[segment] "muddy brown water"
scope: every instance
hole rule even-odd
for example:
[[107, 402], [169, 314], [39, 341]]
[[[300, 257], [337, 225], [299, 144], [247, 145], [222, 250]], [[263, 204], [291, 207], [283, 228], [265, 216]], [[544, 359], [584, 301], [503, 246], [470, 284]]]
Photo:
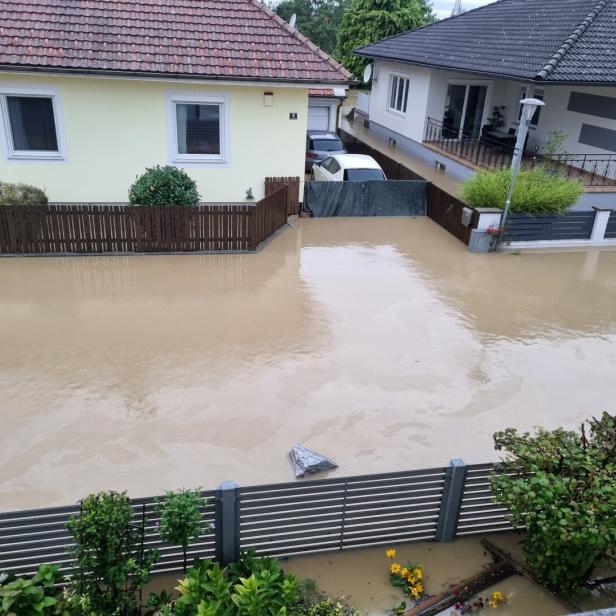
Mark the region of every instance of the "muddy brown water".
[[373, 218], [369, 219], [300, 219], [256, 255], [210, 255], [49, 258], [4, 258], [0, 262], [0, 508], [4, 510], [72, 503], [92, 490], [127, 489], [132, 496], [150, 495], [182, 486], [211, 488], [224, 479], [250, 484], [293, 479], [286, 452], [297, 441], [335, 458], [340, 466], [334, 476], [445, 465], [452, 456], [476, 463], [496, 459], [490, 435], [503, 427], [576, 426], [584, 417], [614, 408], [616, 376], [616, 251], [475, 255], [429, 219]]

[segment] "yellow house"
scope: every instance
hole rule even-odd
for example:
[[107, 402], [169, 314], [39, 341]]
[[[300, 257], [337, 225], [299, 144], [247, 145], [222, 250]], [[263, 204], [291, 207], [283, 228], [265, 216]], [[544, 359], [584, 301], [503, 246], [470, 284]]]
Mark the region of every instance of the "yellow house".
[[303, 176], [309, 89], [323, 87], [346, 88], [352, 75], [257, 0], [74, 0], [70, 3], [51, 0], [0, 0], [0, 181], [29, 183], [44, 189], [52, 202], [126, 202], [130, 183], [149, 166], [169, 164], [184, 168], [197, 182], [203, 202], [242, 202], [250, 188], [256, 200], [263, 196], [266, 176]]

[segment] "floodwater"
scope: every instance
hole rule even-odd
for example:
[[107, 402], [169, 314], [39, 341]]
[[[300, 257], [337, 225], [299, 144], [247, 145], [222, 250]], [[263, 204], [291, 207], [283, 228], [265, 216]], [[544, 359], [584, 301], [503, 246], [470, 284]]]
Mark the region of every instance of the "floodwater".
[[490, 435], [502, 427], [577, 426], [585, 417], [615, 408], [616, 378], [616, 251], [476, 255], [429, 219], [369, 218], [365, 219], [299, 219], [256, 255], [154, 256], [50, 258], [8, 258], [0, 260], [0, 504], [1, 510], [72, 503], [92, 491], [125, 488], [133, 496], [158, 494], [167, 489], [198, 486], [210, 488], [227, 478], [243, 485], [293, 479], [286, 452], [298, 441], [338, 460], [338, 476], [444, 465], [454, 456], [478, 463], [496, 459]]

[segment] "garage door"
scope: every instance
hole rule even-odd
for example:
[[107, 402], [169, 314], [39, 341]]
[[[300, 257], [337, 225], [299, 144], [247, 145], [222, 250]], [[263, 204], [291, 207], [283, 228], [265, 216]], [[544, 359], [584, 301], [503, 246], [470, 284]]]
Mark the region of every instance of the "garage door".
[[324, 106], [309, 106], [308, 111], [308, 130], [316, 130], [329, 131], [329, 108]]

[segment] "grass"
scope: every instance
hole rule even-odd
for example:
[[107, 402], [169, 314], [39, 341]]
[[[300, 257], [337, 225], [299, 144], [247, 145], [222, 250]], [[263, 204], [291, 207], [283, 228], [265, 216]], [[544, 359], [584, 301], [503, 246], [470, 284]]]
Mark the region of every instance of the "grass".
[[[510, 211], [515, 213], [544, 214], [558, 214], [566, 212], [577, 201], [583, 190], [581, 182], [550, 174], [540, 167], [532, 170], [523, 171], [519, 173], [512, 199]], [[462, 198], [470, 205], [474, 207], [496, 207], [503, 209], [511, 177], [511, 170], [479, 172], [463, 184], [461, 191]]]

